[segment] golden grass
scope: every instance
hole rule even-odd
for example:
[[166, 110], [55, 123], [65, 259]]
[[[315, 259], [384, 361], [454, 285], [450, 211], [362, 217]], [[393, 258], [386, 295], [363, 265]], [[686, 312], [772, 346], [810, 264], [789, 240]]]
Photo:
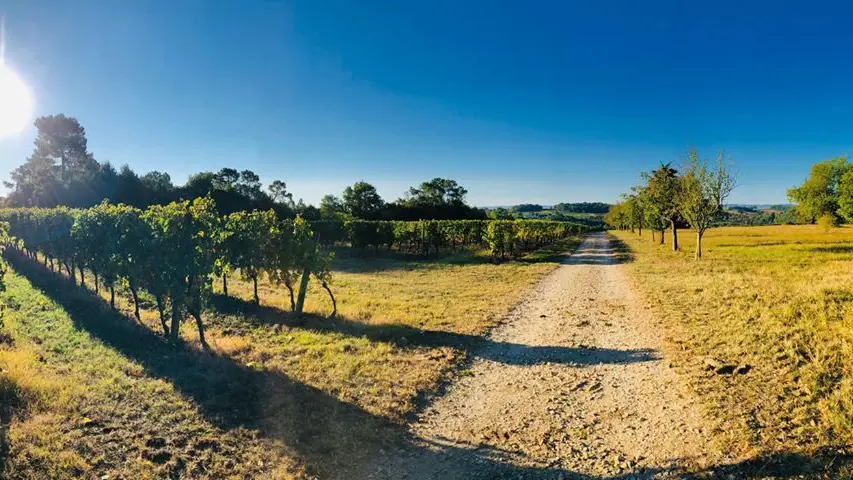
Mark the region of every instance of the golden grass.
[[[646, 296], [655, 314], [669, 333], [668, 342], [673, 348], [676, 367], [686, 373], [696, 391], [708, 402], [726, 447], [747, 454], [809, 449], [853, 444], [853, 230], [850, 226], [828, 230], [815, 226], [766, 226], [762, 227], [731, 227], [709, 230], [703, 242], [705, 258], [697, 262], [692, 259], [695, 237], [691, 232], [680, 232], [682, 252], [672, 253], [667, 246], [654, 245], [647, 234], [642, 240], [629, 232], [613, 232], [634, 252], [634, 261], [627, 266], [637, 286]], [[746, 375], [722, 376], [706, 371], [702, 359], [709, 357], [754, 367]]]
[[[332, 308], [328, 295], [315, 282], [311, 282], [305, 310], [315, 316], [295, 324], [286, 316], [291, 306], [286, 288], [264, 283], [260, 286], [261, 305], [268, 308], [258, 315], [272, 324], [248, 328], [243, 315], [214, 315], [211, 344], [217, 349], [230, 350], [245, 363], [280, 371], [311, 386], [332, 394], [342, 401], [355, 404], [369, 412], [399, 422], [412, 411], [419, 396], [434, 389], [455, 363], [465, 357], [465, 349], [497, 323], [522, 294], [546, 272], [554, 268], [555, 263], [514, 261], [496, 265], [479, 256], [465, 256], [455, 259], [431, 262], [409, 262], [392, 259], [342, 259], [336, 263], [332, 288], [338, 300], [338, 316], [334, 319], [325, 319]], [[251, 283], [229, 280], [229, 294], [249, 304], [252, 295]]]

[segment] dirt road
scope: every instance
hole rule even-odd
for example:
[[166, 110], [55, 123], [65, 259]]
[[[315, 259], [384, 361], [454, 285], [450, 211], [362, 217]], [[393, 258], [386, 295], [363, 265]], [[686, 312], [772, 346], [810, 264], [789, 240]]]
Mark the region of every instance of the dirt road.
[[469, 372], [424, 411], [412, 429], [413, 447], [382, 454], [364, 476], [376, 479], [609, 478], [677, 478], [683, 468], [706, 464], [710, 433], [705, 430], [698, 406], [691, 401], [660, 352], [660, 336], [644, 308], [634, 296], [610, 241], [603, 232], [590, 235], [560, 267], [544, 278], [493, 333], [485, 346], [477, 351]]

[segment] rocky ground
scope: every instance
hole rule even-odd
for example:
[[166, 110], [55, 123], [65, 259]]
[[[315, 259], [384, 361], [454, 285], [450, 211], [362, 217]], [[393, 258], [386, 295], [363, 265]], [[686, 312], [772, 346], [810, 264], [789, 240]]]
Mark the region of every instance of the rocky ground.
[[721, 460], [708, 454], [711, 436], [697, 406], [688, 394], [660, 351], [660, 336], [647, 311], [634, 295], [606, 233], [592, 234], [558, 269], [546, 276], [491, 335], [487, 344], [473, 353], [473, 363], [449, 389], [421, 414], [411, 428], [407, 446], [382, 452], [362, 476], [375, 479], [591, 478], [595, 479], [676, 478]]

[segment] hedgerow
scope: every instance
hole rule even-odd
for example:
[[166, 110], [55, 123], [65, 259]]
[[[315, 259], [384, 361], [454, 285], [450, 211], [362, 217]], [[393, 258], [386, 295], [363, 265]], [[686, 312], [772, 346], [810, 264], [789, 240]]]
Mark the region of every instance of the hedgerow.
[[401, 221], [348, 220], [344, 221], [324, 221], [312, 222], [312, 227], [318, 234], [319, 241], [326, 245], [345, 244], [362, 251], [372, 249], [375, 253], [382, 247], [405, 254], [424, 256], [435, 256], [444, 252], [475, 247], [488, 247], [495, 258], [504, 258], [518, 255], [571, 236], [582, 234], [588, 230], [587, 226], [566, 222], [542, 220], [435, 220]]

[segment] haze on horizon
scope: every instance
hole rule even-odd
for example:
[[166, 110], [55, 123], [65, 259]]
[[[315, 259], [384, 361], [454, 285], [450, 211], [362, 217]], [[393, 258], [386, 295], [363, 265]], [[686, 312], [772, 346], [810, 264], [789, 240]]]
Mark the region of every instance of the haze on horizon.
[[[282, 178], [296, 197], [312, 203], [361, 179], [373, 183], [387, 201], [401, 197], [408, 187], [437, 176], [455, 179], [469, 190], [469, 203], [482, 206], [580, 201], [613, 201], [638, 180], [636, 173], [679, 158], [692, 146], [710, 159], [722, 148], [733, 158], [741, 183], [730, 203], [784, 203], [787, 188], [804, 180], [811, 163], [850, 152], [849, 112], [853, 110], [848, 56], [853, 34], [844, 22], [853, 6], [809, 3], [808, 8], [720, 2], [709, 5], [683, 5], [678, 2], [613, 2], [603, 5], [545, 1], [522, 5], [511, 2], [444, 2], [416, 5], [376, 2], [224, 2], [62, 1], [32, 0], [4, 2], [9, 37], [6, 62], [34, 92], [37, 115], [60, 113], [76, 117], [87, 129], [90, 149], [99, 161], [130, 165], [135, 171], [166, 170], [179, 185], [192, 173], [224, 167], [251, 168], [266, 182]], [[5, 177], [32, 152], [33, 127], [0, 140], [0, 176]]]

